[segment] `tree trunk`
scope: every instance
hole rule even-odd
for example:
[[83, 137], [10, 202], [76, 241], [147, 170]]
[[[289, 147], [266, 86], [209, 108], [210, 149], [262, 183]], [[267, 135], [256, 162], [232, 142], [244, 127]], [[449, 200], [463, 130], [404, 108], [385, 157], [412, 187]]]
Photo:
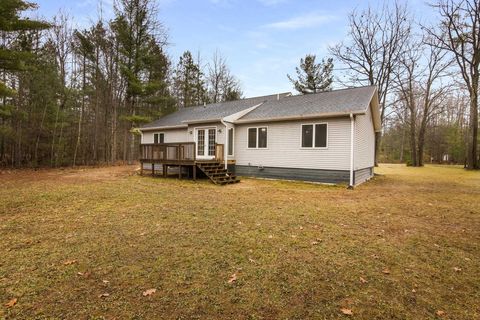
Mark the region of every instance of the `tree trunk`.
[[411, 165], [414, 166], [418, 166], [417, 157], [416, 136], [416, 128], [415, 114], [411, 110], [410, 115], [410, 136], [411, 156]]
[[427, 122], [427, 115], [423, 114], [425, 115], [422, 118], [422, 120], [418, 135], [418, 146], [417, 144], [418, 150], [418, 156], [417, 160], [418, 162], [418, 166], [424, 166], [424, 152], [425, 138]]
[[478, 80], [473, 87], [473, 89], [470, 93], [470, 137], [468, 145], [467, 169], [479, 169], [478, 158], [477, 160], [478, 134]]

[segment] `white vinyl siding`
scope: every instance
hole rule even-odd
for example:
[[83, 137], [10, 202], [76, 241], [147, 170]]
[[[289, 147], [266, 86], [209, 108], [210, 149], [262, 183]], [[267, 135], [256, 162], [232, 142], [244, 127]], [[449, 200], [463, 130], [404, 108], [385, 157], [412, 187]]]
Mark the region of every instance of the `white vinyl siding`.
[[375, 141], [375, 136], [373, 123], [371, 111], [369, 107], [365, 115], [357, 115], [355, 121], [355, 133], [354, 156], [354, 169], [356, 170], [375, 166], [374, 165]]
[[155, 131], [151, 131], [143, 132], [142, 136], [142, 140], [141, 143], [145, 143], [146, 144], [150, 143], [154, 143], [154, 134], [163, 133], [164, 135], [164, 143], [183, 142], [189, 141], [187, 139], [187, 130], [188, 129], [184, 128], [182, 129], [172, 129]]
[[259, 124], [254, 127], [268, 127], [268, 149], [254, 149], [248, 148], [248, 128], [252, 128], [251, 124], [237, 125], [235, 132], [235, 157], [237, 165], [275, 167], [319, 169], [338, 170], [349, 170], [350, 160], [350, 120], [347, 116], [343, 118], [319, 119], [310, 123], [327, 123], [328, 129], [327, 142], [328, 148], [301, 148], [302, 133], [301, 126], [305, 121], [272, 122]]

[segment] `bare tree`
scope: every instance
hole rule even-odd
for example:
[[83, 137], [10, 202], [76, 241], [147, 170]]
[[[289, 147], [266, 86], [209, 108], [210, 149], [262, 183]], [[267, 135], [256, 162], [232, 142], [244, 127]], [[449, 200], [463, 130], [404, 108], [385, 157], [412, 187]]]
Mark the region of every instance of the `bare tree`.
[[460, 1], [446, 0], [440, 0], [432, 6], [437, 8], [441, 17], [440, 28], [425, 28], [436, 42], [431, 44], [447, 51], [452, 54], [461, 73], [470, 97], [470, 136], [467, 157], [467, 169], [480, 169], [477, 150], [478, 144], [478, 103], [480, 68], [480, 0], [464, 0]]
[[60, 131], [58, 135], [58, 139], [56, 142], [57, 134], [57, 128], [59, 124], [59, 117], [60, 113], [65, 107], [68, 97], [67, 80], [68, 66], [68, 62], [71, 57], [72, 51], [73, 29], [71, 23], [71, 17], [65, 11], [59, 11], [57, 15], [53, 18], [53, 24], [48, 33], [48, 41], [53, 48], [55, 55], [55, 62], [60, 74], [60, 79], [62, 86], [62, 94], [55, 115], [55, 122], [52, 136], [50, 162], [50, 166], [57, 166], [60, 151], [62, 136], [63, 138], [64, 121], [61, 122], [60, 127]]
[[[361, 12], [352, 12], [349, 17], [350, 31], [350, 40], [329, 48], [331, 54], [349, 68], [348, 81], [353, 84], [370, 85], [377, 85], [380, 107], [381, 122], [384, 123], [387, 96], [391, 91], [391, 84], [394, 69], [398, 67], [399, 59], [403, 53], [405, 44], [411, 33], [411, 19], [406, 6], [396, 2], [391, 6], [385, 3], [380, 11], [375, 11], [371, 7]], [[376, 133], [375, 164], [377, 165], [378, 152], [381, 139], [381, 133]]]
[[211, 62], [207, 64], [208, 70], [207, 81], [209, 100], [214, 103], [225, 101], [241, 99], [242, 93], [238, 79], [233, 75], [231, 73], [226, 60], [219, 51], [214, 52]]
[[211, 102], [216, 103], [220, 101], [222, 94], [222, 85], [223, 79], [227, 70], [226, 62], [225, 60], [218, 51], [214, 52], [211, 62], [208, 65], [208, 74], [207, 81], [209, 88], [209, 93]]
[[407, 109], [409, 117], [407, 122], [410, 130], [411, 162], [413, 166], [423, 166], [424, 162], [423, 158], [424, 154], [425, 138], [427, 127], [433, 116], [442, 110], [443, 102], [447, 95], [450, 85], [441, 81], [448, 75], [447, 70], [451, 64], [451, 60], [446, 59], [446, 52], [435, 47], [426, 45], [425, 39], [422, 40], [414, 41], [406, 45], [404, 54], [400, 61], [400, 67], [395, 72], [394, 82], [396, 85], [396, 91], [401, 103]]

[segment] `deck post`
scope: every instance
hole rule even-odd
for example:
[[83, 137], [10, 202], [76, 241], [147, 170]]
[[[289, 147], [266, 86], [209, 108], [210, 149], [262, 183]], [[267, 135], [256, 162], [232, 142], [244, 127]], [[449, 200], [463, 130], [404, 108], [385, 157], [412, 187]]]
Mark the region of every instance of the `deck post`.
[[194, 164], [193, 167], [193, 180], [196, 181], [196, 164]]
[[163, 177], [166, 178], [167, 176], [168, 166], [166, 164], [162, 164], [163, 173]]
[[182, 177], [182, 174], [181, 169], [182, 171], [182, 167], [183, 166], [179, 165], [179, 179], [183, 178]]
[[156, 165], [152, 162], [152, 170], [151, 168], [152, 172], [152, 176], [154, 177], [155, 175], [155, 170], [154, 172], [155, 168], [154, 166]]
[[140, 171], [140, 175], [143, 176], [143, 161], [140, 161], [141, 166]]

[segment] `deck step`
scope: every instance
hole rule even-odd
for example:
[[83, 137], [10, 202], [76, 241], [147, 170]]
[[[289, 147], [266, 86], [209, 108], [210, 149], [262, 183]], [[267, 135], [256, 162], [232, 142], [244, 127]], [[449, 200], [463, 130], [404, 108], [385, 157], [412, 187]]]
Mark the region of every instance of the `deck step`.
[[229, 172], [225, 168], [223, 164], [219, 162], [213, 162], [211, 163], [197, 163], [197, 167], [209, 177], [211, 181], [215, 184], [221, 185], [232, 184], [240, 182], [240, 180], [234, 174]]

